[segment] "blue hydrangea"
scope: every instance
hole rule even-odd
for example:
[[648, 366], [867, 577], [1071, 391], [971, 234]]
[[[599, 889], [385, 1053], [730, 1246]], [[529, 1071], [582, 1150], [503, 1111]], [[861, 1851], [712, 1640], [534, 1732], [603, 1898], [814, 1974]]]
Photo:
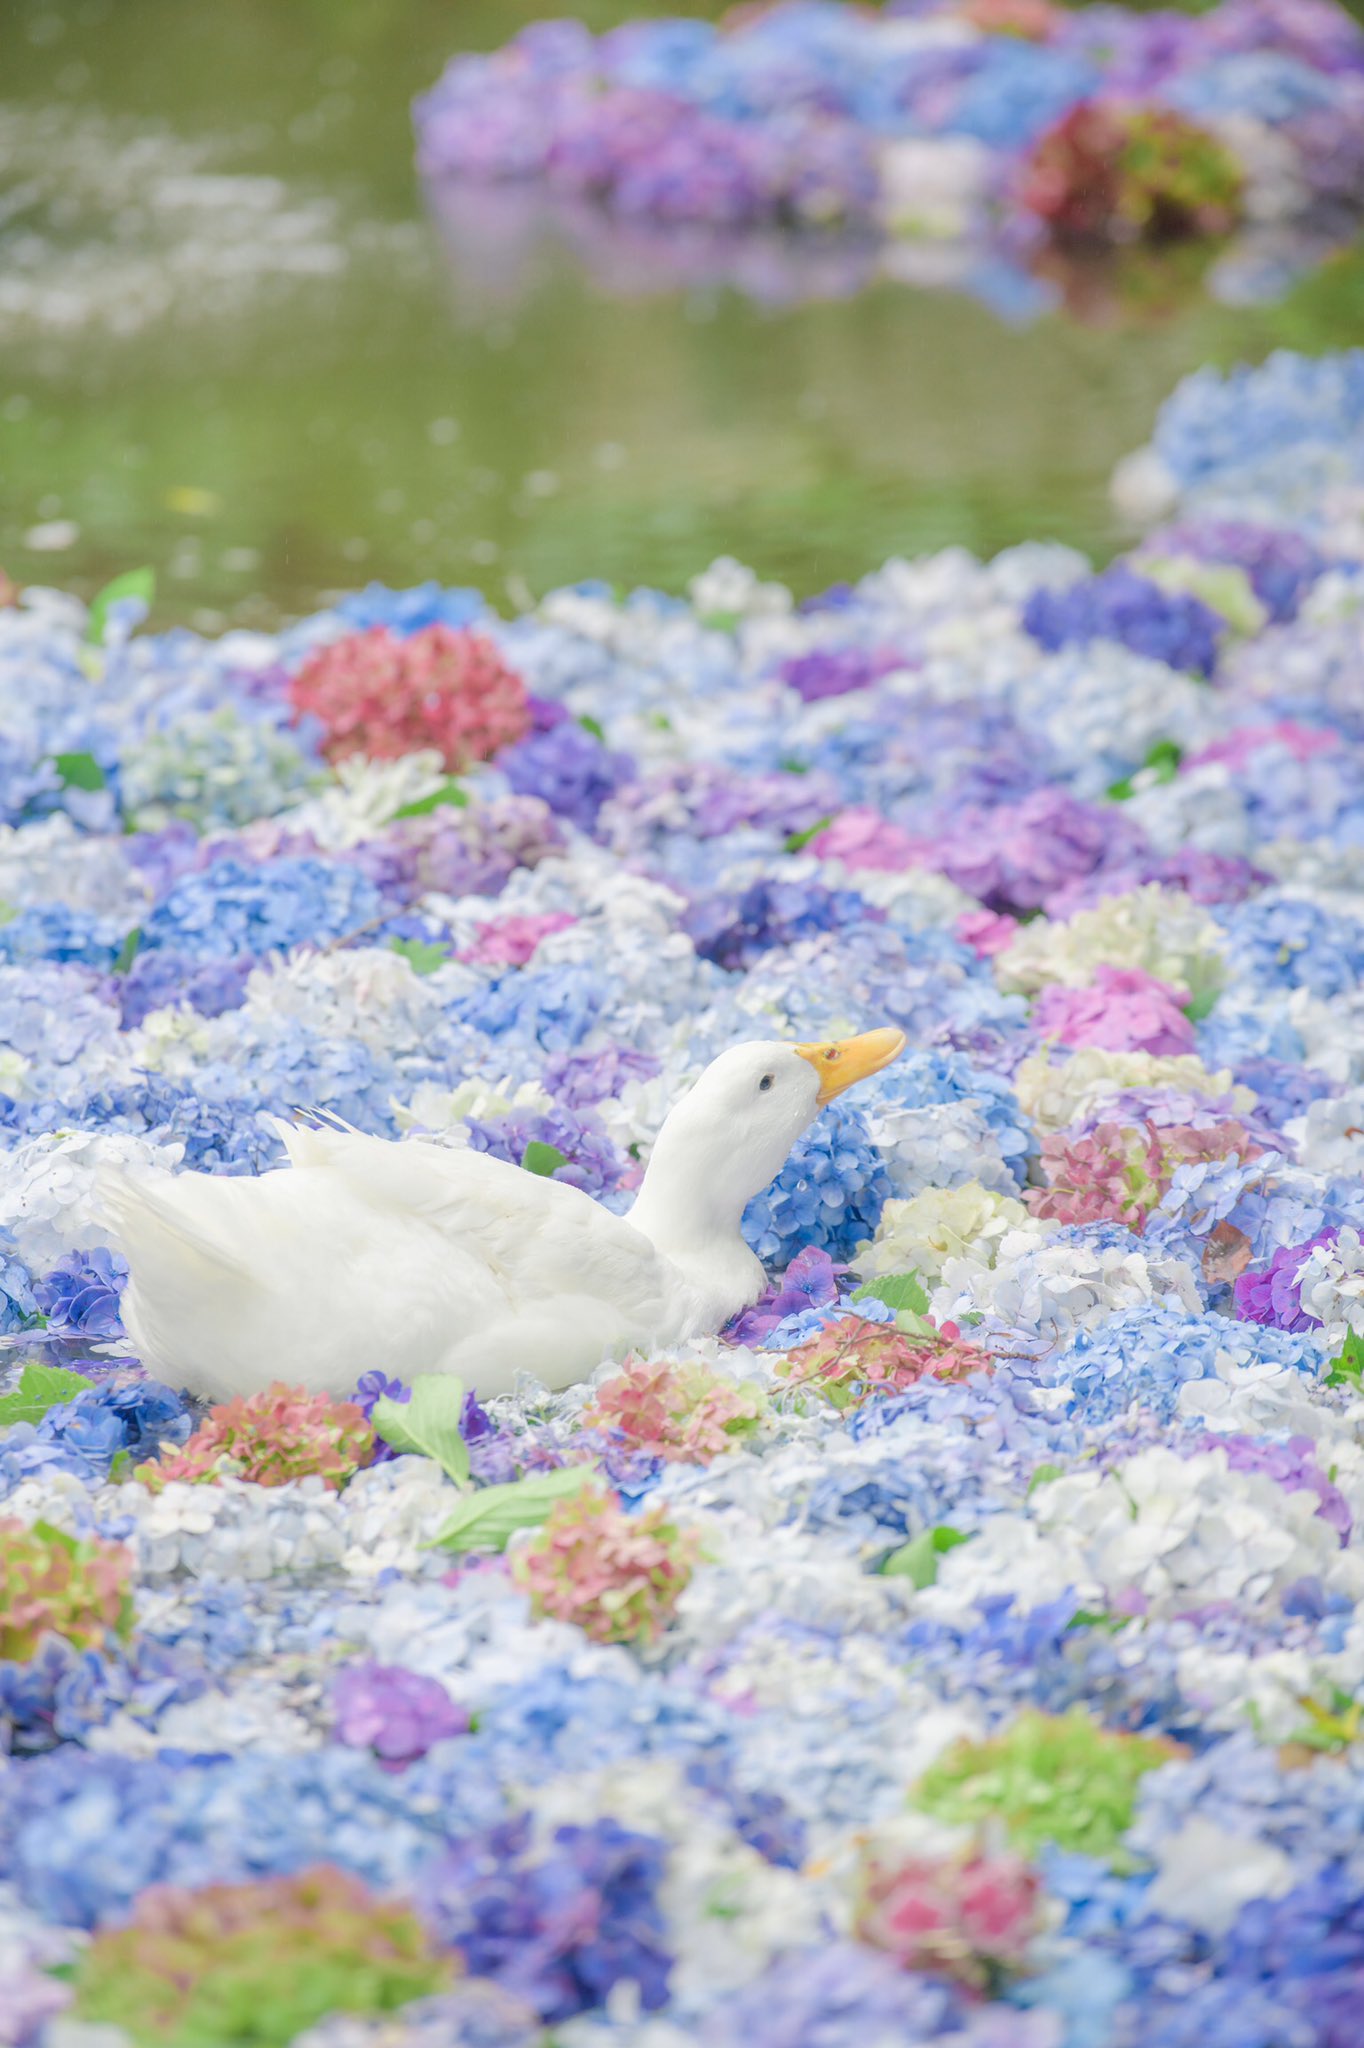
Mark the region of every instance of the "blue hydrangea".
[[258, 956], [304, 943], [323, 945], [372, 925], [382, 909], [377, 890], [359, 868], [346, 862], [288, 856], [255, 866], [234, 855], [223, 855], [204, 870], [182, 876], [155, 907], [142, 927], [142, 948], [149, 952], [166, 948], [200, 961]]
[[14, 1239], [8, 1231], [0, 1229], [0, 1336], [8, 1335], [30, 1326], [40, 1313], [30, 1273], [18, 1256]]
[[122, 1335], [119, 1306], [128, 1271], [125, 1259], [103, 1247], [86, 1252], [72, 1252], [36, 1285], [34, 1293], [40, 1310], [59, 1334], [72, 1334], [98, 1341]]
[[770, 949], [790, 946], [800, 940], [881, 919], [854, 890], [827, 888], [817, 883], [795, 883], [763, 878], [736, 895], [724, 894], [692, 903], [682, 921], [699, 955], [728, 970], [746, 968]]
[[6, 921], [0, 921], [0, 959], [15, 964], [44, 960], [108, 970], [112, 966], [123, 944], [124, 934], [120, 925], [112, 920], [57, 904], [22, 909]]
[[540, 797], [551, 809], [588, 833], [594, 830], [603, 803], [636, 772], [630, 755], [612, 751], [575, 720], [565, 719], [505, 749], [498, 756], [497, 765], [515, 794]]
[[1262, 995], [1271, 988], [1304, 988], [1326, 999], [1356, 986], [1364, 970], [1364, 921], [1333, 913], [1306, 899], [1267, 895], [1223, 911], [1231, 972]]
[[1180, 1390], [1185, 1383], [1216, 1376], [1219, 1355], [1242, 1365], [1271, 1365], [1315, 1381], [1321, 1368], [1321, 1347], [1310, 1337], [1246, 1323], [1234, 1323], [1213, 1313], [1192, 1318], [1152, 1303], [1120, 1310], [1092, 1329], [1078, 1329], [1057, 1359], [1049, 1361], [1041, 1376], [1048, 1385], [1069, 1389], [1067, 1413], [1080, 1416], [1088, 1426], [1111, 1421], [1135, 1405], [1165, 1424], [1174, 1418]]
[[392, 590], [375, 581], [362, 591], [344, 596], [334, 605], [334, 612], [352, 631], [382, 626], [403, 637], [435, 624], [459, 629], [487, 616], [487, 606], [480, 592], [471, 588], [444, 588], [434, 580], [405, 590]]
[[493, 1039], [520, 1037], [548, 1052], [570, 1052], [583, 1044], [611, 997], [611, 987], [599, 970], [582, 964], [510, 971], [475, 993], [460, 999], [450, 1009], [455, 1023], [469, 1025]]
[[750, 1201], [743, 1216], [743, 1233], [757, 1254], [767, 1265], [785, 1267], [800, 1249], [809, 1246], [826, 1251], [837, 1260], [850, 1258], [858, 1243], [873, 1236], [892, 1186], [882, 1158], [870, 1137], [865, 1116], [847, 1097], [836, 1098], [796, 1143], [786, 1163], [770, 1188]]
[[564, 1155], [564, 1163], [555, 1167], [550, 1176], [598, 1198], [619, 1186], [626, 1165], [609, 1140], [570, 1112], [557, 1108], [545, 1113], [516, 1112], [491, 1122], [470, 1121], [468, 1125], [471, 1148], [520, 1166], [529, 1144], [548, 1145]]

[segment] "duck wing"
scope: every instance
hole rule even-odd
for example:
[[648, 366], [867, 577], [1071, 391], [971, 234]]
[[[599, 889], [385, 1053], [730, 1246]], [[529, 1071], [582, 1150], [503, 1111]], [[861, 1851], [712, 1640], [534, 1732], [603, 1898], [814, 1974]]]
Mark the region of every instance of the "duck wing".
[[105, 1217], [132, 1270], [124, 1312], [130, 1335], [147, 1366], [171, 1382], [215, 1398], [253, 1391], [275, 1379], [343, 1393], [375, 1366], [401, 1377], [432, 1370], [456, 1371], [485, 1395], [504, 1390], [521, 1369], [562, 1387], [633, 1346], [681, 1336], [693, 1311], [687, 1288], [644, 1236], [579, 1191], [482, 1155], [412, 1140], [398, 1145], [342, 1129], [288, 1133], [294, 1167], [254, 1178], [107, 1172], [100, 1187]]

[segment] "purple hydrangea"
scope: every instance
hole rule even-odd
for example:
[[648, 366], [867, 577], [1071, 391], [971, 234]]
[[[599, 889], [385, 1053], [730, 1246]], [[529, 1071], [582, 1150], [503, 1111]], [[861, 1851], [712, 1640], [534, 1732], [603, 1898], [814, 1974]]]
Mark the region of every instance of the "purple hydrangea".
[[629, 754], [609, 750], [576, 720], [564, 719], [502, 750], [496, 763], [517, 795], [541, 798], [553, 812], [589, 834], [594, 829], [603, 803], [635, 775], [635, 763]]
[[402, 1667], [366, 1662], [344, 1667], [333, 1681], [331, 1697], [337, 1739], [348, 1747], [370, 1750], [386, 1770], [399, 1771], [425, 1754], [435, 1743], [469, 1732], [470, 1716], [451, 1699], [441, 1682]]
[[770, 1285], [759, 1301], [731, 1320], [723, 1334], [733, 1344], [760, 1345], [785, 1318], [811, 1308], [824, 1308], [837, 1301], [839, 1277], [847, 1268], [835, 1263], [824, 1249], [807, 1245], [792, 1258], [781, 1280]]
[[613, 1045], [591, 1052], [560, 1053], [547, 1060], [542, 1078], [545, 1089], [566, 1108], [575, 1112], [620, 1095], [627, 1083], [633, 1080], [648, 1081], [660, 1072], [660, 1062], [653, 1056], [624, 1045]]
[[1319, 1244], [1334, 1244], [1338, 1233], [1335, 1228], [1327, 1228], [1304, 1242], [1275, 1250], [1267, 1266], [1241, 1274], [1234, 1283], [1234, 1297], [1237, 1314], [1244, 1320], [1293, 1331], [1303, 1331], [1319, 1327], [1317, 1321], [1302, 1306], [1297, 1276], [1307, 1256]]
[[551, 1176], [598, 1198], [620, 1187], [626, 1175], [626, 1165], [608, 1139], [579, 1120], [572, 1112], [556, 1108], [543, 1113], [519, 1110], [489, 1123], [471, 1119], [467, 1125], [471, 1148], [520, 1166], [530, 1144], [546, 1145], [564, 1155], [563, 1163], [553, 1168]]
[[814, 648], [807, 653], [789, 658], [779, 667], [778, 674], [807, 703], [845, 694], [866, 687], [901, 664], [901, 658], [889, 650], [874, 651], [858, 647]]
[[762, 878], [737, 895], [723, 894], [693, 902], [682, 921], [700, 956], [730, 970], [746, 969], [771, 948], [790, 946], [800, 940], [870, 922], [884, 923], [884, 912], [871, 906], [855, 891], [829, 889], [818, 883], [789, 883]]
[[1281, 528], [1270, 528], [1244, 521], [1216, 520], [1175, 524], [1151, 535], [1142, 551], [1162, 556], [1185, 555], [1205, 562], [1228, 564], [1244, 569], [1256, 595], [1277, 624], [1295, 619], [1303, 598], [1329, 565], [1306, 535]]
[[138, 953], [127, 973], [116, 978], [114, 983], [124, 1031], [136, 1029], [153, 1010], [183, 1004], [210, 1018], [240, 1007], [244, 1000], [246, 981], [255, 963], [250, 958], [202, 960], [168, 949]]
[[548, 2025], [603, 2007], [616, 1984], [633, 1984], [644, 2010], [657, 2010], [667, 2001], [670, 1961], [658, 1893], [668, 1853], [663, 1842], [604, 1818], [585, 1826], [560, 1826], [543, 1850], [532, 1846], [530, 1817], [524, 1816], [458, 1842], [423, 1874], [419, 1901], [438, 1938], [461, 1952], [471, 1974], [492, 1979], [531, 2005]]
[[1140, 655], [1206, 678], [1214, 671], [1225, 622], [1209, 607], [1193, 596], [1169, 592], [1118, 562], [1101, 573], [1061, 589], [1042, 587], [1033, 592], [1024, 608], [1023, 623], [1027, 631], [1049, 652], [1099, 639], [1115, 640]]
[[1178, 1444], [1181, 1451], [1189, 1454], [1222, 1449], [1232, 1470], [1266, 1475], [1288, 1492], [1311, 1491], [1319, 1498], [1317, 1513], [1337, 1531], [1343, 1545], [1348, 1541], [1352, 1527], [1352, 1516], [1348, 1501], [1316, 1463], [1314, 1442], [1308, 1437], [1295, 1436], [1282, 1443], [1268, 1437], [1207, 1432]]

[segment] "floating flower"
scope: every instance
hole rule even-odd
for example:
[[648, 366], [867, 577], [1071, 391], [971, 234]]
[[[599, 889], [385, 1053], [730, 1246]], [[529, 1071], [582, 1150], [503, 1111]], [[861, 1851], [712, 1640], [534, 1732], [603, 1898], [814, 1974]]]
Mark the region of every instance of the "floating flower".
[[907, 1337], [899, 1329], [870, 1322], [854, 1312], [833, 1322], [818, 1336], [792, 1349], [778, 1365], [778, 1372], [794, 1386], [809, 1386], [839, 1410], [857, 1406], [874, 1396], [895, 1394], [926, 1379], [951, 1382], [994, 1370], [991, 1356], [963, 1339], [953, 1323], [919, 1337]]
[[583, 1418], [586, 1425], [614, 1432], [634, 1449], [670, 1462], [705, 1464], [730, 1451], [757, 1428], [766, 1402], [759, 1389], [723, 1378], [701, 1364], [635, 1360], [597, 1389], [595, 1401]]
[[337, 1739], [350, 1747], [372, 1751], [386, 1770], [396, 1771], [422, 1757], [434, 1743], [468, 1732], [470, 1716], [452, 1700], [441, 1682], [400, 1666], [388, 1666], [370, 1662], [346, 1666], [335, 1676], [331, 1694]]
[[874, 1838], [861, 1855], [855, 1925], [860, 1938], [890, 1953], [907, 1969], [943, 1973], [975, 1990], [997, 1995], [1005, 1978], [1025, 1966], [1030, 1942], [1046, 1927], [1045, 1900], [1040, 1874], [1021, 1857], [1005, 1853], [988, 1854], [974, 1848], [951, 1854], [908, 1854], [892, 1841]]
[[597, 1642], [650, 1642], [668, 1625], [700, 1555], [700, 1536], [674, 1523], [661, 1503], [639, 1515], [626, 1515], [614, 1495], [584, 1489], [554, 1506], [541, 1531], [514, 1551], [513, 1574], [529, 1593], [535, 1613], [574, 1623]]
[[98, 1539], [80, 1540], [42, 1521], [29, 1526], [9, 1517], [0, 1520], [0, 1660], [22, 1662], [32, 1657], [46, 1634], [56, 1635], [80, 1649], [100, 1648], [109, 1635], [126, 1636], [132, 1623], [129, 1590], [133, 1559], [124, 1545]]
[[995, 1817], [1002, 1822], [1013, 1845], [1031, 1855], [1048, 1843], [1096, 1857], [1113, 1857], [1130, 1825], [1138, 1786], [1144, 1775], [1180, 1753], [1175, 1745], [1163, 1739], [1111, 1733], [1098, 1727], [1082, 1708], [1057, 1716], [1025, 1711], [997, 1738], [957, 1745], [921, 1778], [910, 1796], [913, 1805], [945, 1821], [977, 1824]]
[[174, 1482], [209, 1483], [227, 1477], [241, 1478], [266, 1487], [276, 1487], [314, 1474], [335, 1492], [369, 1459], [374, 1435], [366, 1413], [357, 1405], [276, 1382], [260, 1393], [212, 1407], [206, 1420], [173, 1457], [139, 1467], [135, 1476], [155, 1492]]
[[128, 1926], [101, 1930], [81, 1957], [75, 1975], [75, 2011], [83, 2020], [123, 2028], [149, 2048], [212, 2040], [251, 2041], [282, 2048], [328, 2012], [388, 2013], [449, 1983], [453, 1965], [433, 1952], [414, 1913], [376, 1897], [356, 1878], [325, 1863], [291, 1876], [191, 1890], [172, 1886], [151, 1887], [138, 1898]]
[[523, 737], [530, 720], [522, 678], [506, 665], [490, 640], [474, 632], [433, 623], [399, 639], [382, 625], [325, 644], [309, 656], [290, 682], [290, 696], [296, 714], [318, 718], [325, 731], [324, 751], [333, 762], [359, 752], [375, 759], [390, 759], [431, 747], [454, 772]]

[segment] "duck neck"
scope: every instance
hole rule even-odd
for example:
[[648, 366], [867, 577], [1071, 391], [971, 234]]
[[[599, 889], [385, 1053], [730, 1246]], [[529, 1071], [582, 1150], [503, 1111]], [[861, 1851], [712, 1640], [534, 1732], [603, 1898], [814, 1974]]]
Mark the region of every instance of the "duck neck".
[[659, 1137], [629, 1220], [681, 1274], [695, 1301], [697, 1330], [715, 1329], [760, 1295], [764, 1282], [763, 1268], [742, 1238], [741, 1219], [750, 1192], [736, 1179], [733, 1159], [715, 1159], [713, 1142], [702, 1143], [696, 1132], [665, 1127]]

